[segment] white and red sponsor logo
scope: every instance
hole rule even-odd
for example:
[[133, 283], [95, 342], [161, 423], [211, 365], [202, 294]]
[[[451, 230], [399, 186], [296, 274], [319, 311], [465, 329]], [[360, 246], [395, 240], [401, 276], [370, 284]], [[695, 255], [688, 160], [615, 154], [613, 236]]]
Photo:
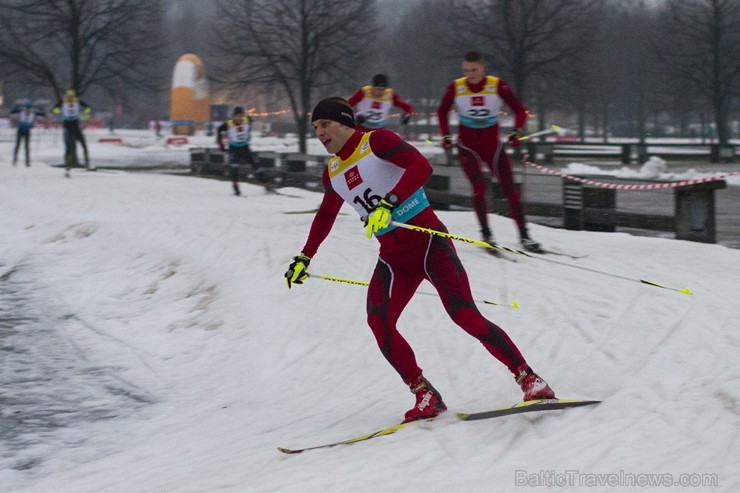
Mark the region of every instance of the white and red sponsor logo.
[[375, 109], [380, 109], [381, 107], [381, 102], [379, 101], [373, 101], [372, 104], [372, 108]]
[[424, 411], [426, 407], [430, 404], [433, 395], [431, 391], [426, 391], [424, 396], [422, 400], [418, 403], [417, 408], [418, 410], [423, 411]]
[[485, 104], [485, 97], [483, 96], [472, 96], [471, 101], [472, 106], [484, 106]]
[[344, 176], [349, 190], [352, 190], [363, 182], [362, 178], [357, 167], [356, 166], [344, 172]]

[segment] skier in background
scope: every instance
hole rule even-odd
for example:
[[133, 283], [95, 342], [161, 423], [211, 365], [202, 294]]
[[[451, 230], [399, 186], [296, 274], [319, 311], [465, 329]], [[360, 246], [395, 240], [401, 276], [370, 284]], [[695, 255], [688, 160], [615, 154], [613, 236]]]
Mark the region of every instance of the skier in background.
[[252, 117], [245, 114], [243, 107], [235, 107], [233, 111], [233, 118], [225, 122], [217, 128], [216, 137], [216, 141], [222, 151], [226, 152], [224, 140], [228, 141], [228, 146], [230, 173], [230, 177], [232, 181], [232, 187], [235, 195], [240, 197], [241, 193], [238, 180], [239, 176], [239, 165], [244, 164], [250, 164], [255, 171], [255, 175], [268, 192], [271, 190], [269, 182], [265, 176], [259, 164], [254, 157], [250, 149], [249, 144], [252, 126]]
[[63, 120], [65, 147], [65, 173], [69, 178], [70, 168], [77, 164], [76, 145], [79, 140], [83, 148], [85, 165], [87, 171], [94, 171], [95, 167], [90, 164], [88, 149], [86, 143], [84, 136], [80, 127], [80, 118], [82, 114], [89, 114], [91, 110], [90, 106], [85, 102], [79, 99], [74, 89], [70, 89], [66, 91], [63, 100], [58, 102], [52, 109], [52, 113], [57, 115], [61, 114]]
[[400, 123], [407, 125], [414, 112], [413, 107], [407, 102], [401, 99], [398, 94], [388, 87], [388, 77], [384, 74], [377, 74], [373, 77], [371, 85], [364, 86], [357, 90], [347, 101], [353, 108], [356, 115], [357, 130], [365, 132], [385, 127], [389, 119], [391, 107], [400, 107], [405, 113]]
[[392, 222], [407, 223], [430, 229], [448, 231], [430, 206], [422, 186], [433, 172], [431, 166], [421, 153], [394, 133], [384, 129], [363, 133], [356, 129], [352, 110], [342, 98], [328, 98], [318, 103], [312, 112], [312, 123], [317, 137], [332, 156], [323, 172], [324, 195], [301, 253], [294, 258], [285, 274], [287, 285], [302, 284], [308, 277], [308, 267], [323, 241], [328, 237], [340, 209], [345, 202], [352, 206], [365, 221], [367, 238], [376, 237], [380, 245], [379, 257], [368, 287], [367, 300], [367, 320], [382, 353], [415, 395], [416, 403], [405, 415], [404, 422], [434, 417], [447, 409], [440, 394], [423, 375], [411, 347], [398, 330], [395, 324], [422, 281], [427, 280], [435, 287], [448, 314], [457, 325], [481, 342], [488, 352], [508, 367], [524, 394], [524, 400], [554, 398], [554, 392], [529, 366], [517, 347], [500, 327], [483, 317], [473, 300], [466, 272], [450, 239], [397, 227]]
[[[516, 222], [522, 246], [529, 251], [542, 254], [541, 246], [531, 238], [528, 231], [519, 193], [515, 188], [513, 175], [509, 158], [499, 140], [499, 115], [504, 101], [515, 114], [515, 128], [508, 140], [515, 147], [519, 146], [519, 139], [523, 134], [523, 128], [527, 118], [527, 111], [506, 81], [486, 74], [483, 57], [477, 52], [471, 51], [465, 55], [462, 65], [465, 76], [450, 83], [446, 89], [438, 110], [438, 118], [445, 151], [454, 146], [450, 133], [448, 115], [454, 106], [460, 118], [457, 143], [459, 162], [473, 189], [473, 203], [475, 212], [481, 227], [482, 240], [489, 243], [494, 239], [487, 218], [488, 210], [486, 200], [487, 182], [482, 171], [484, 165], [489, 168], [508, 200], [510, 217]], [[497, 250], [487, 250], [495, 254]]]
[[24, 141], [25, 153], [25, 163], [28, 168], [30, 165], [30, 134], [34, 124], [35, 119], [38, 115], [42, 117], [46, 115], [41, 112], [34, 111], [32, 103], [27, 102], [22, 109], [19, 107], [14, 108], [10, 114], [18, 114], [18, 119], [16, 141], [13, 158], [13, 166], [17, 166], [17, 158], [20, 145], [22, 140]]

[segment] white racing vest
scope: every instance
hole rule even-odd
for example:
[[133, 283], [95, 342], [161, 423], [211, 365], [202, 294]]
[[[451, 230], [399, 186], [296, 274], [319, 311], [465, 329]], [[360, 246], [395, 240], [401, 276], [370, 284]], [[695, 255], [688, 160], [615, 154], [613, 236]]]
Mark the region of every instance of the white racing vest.
[[23, 132], [29, 131], [33, 126], [35, 119], [35, 114], [33, 110], [28, 113], [24, 110], [20, 112], [18, 119], [18, 129]]
[[[351, 156], [344, 161], [335, 155], [328, 163], [328, 172], [333, 190], [341, 196], [343, 200], [352, 206], [361, 217], [369, 215], [380, 202], [393, 188], [399, 181], [405, 170], [388, 161], [382, 159], [373, 153], [369, 142], [372, 131], [363, 134], [359, 144]], [[406, 222], [430, 205], [423, 189], [419, 188], [414, 194], [396, 207], [393, 212], [393, 220], [399, 222]], [[376, 236], [381, 235], [396, 227], [392, 226], [376, 232]]]
[[230, 147], [242, 147], [248, 145], [249, 143], [251, 131], [251, 122], [246, 116], [243, 120], [241, 125], [237, 125], [232, 119], [227, 122], [227, 135]]
[[454, 80], [455, 90], [454, 104], [460, 120], [461, 125], [471, 128], [485, 128], [493, 126], [498, 123], [498, 116], [502, 106], [502, 100], [498, 94], [498, 87], [499, 79], [492, 76], [486, 76], [486, 81], [482, 91], [477, 93], [471, 92], [466, 83], [465, 77]]
[[385, 89], [383, 95], [379, 98], [372, 97], [372, 86], [367, 85], [362, 88], [364, 94], [363, 99], [360, 100], [355, 107], [355, 112], [358, 116], [362, 115], [367, 118], [361, 123], [364, 127], [372, 129], [382, 128], [388, 121], [393, 104], [393, 90], [389, 88]]
[[80, 113], [80, 105], [78, 101], [72, 102], [63, 102], [61, 109], [62, 116], [64, 120], [75, 120], [79, 119]]

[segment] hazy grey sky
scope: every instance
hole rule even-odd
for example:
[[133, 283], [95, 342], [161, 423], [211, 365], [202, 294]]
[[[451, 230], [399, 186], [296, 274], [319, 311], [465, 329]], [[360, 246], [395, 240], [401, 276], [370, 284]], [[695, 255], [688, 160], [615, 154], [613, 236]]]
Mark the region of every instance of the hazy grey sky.
[[212, 25], [218, 26], [216, 17], [218, 9], [217, 1], [205, 0], [169, 0], [166, 17], [167, 21], [166, 28], [171, 41], [173, 55], [178, 57], [185, 53], [193, 53], [203, 57], [208, 46], [208, 35]]
[[[172, 42], [173, 54], [178, 56], [185, 53], [194, 53], [203, 57], [208, 46], [207, 41], [210, 29], [218, 29], [218, 0], [168, 0], [166, 28]], [[402, 18], [406, 10], [412, 5], [422, 0], [376, 0], [382, 25], [388, 27], [394, 27]]]

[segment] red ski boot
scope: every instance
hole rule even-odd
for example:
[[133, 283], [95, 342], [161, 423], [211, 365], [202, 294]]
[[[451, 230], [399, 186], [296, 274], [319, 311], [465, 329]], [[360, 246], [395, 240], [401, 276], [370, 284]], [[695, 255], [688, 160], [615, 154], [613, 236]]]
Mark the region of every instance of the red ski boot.
[[410, 385], [411, 392], [416, 395], [416, 405], [410, 410], [405, 413], [405, 418], [403, 423], [424, 419], [432, 418], [447, 410], [447, 408], [442, 399], [439, 393], [424, 377], [420, 376], [414, 381]]
[[519, 376], [515, 379], [524, 393], [523, 401], [527, 401], [541, 399], [556, 399], [554, 392], [544, 380], [535, 373], [528, 366], [527, 368], [519, 371]]

